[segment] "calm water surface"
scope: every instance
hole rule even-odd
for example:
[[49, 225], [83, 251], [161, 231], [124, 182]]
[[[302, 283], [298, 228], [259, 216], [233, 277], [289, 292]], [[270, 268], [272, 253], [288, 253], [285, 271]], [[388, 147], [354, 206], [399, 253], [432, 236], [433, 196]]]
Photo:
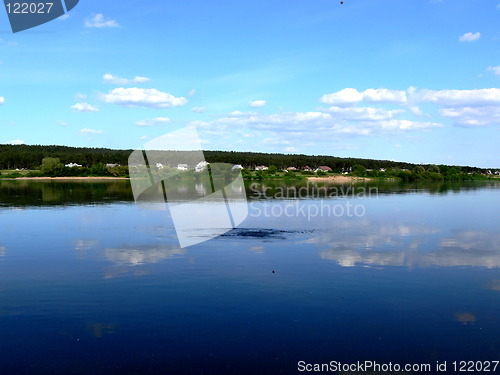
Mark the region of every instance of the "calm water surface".
[[[293, 199], [277, 195], [283, 185], [249, 185], [249, 217], [241, 226], [218, 238], [184, 249], [179, 247], [168, 211], [149, 211], [135, 205], [128, 182], [50, 182], [0, 181], [0, 373], [7, 374], [223, 374], [298, 373], [298, 361], [313, 363], [371, 361], [402, 364], [448, 362], [464, 360], [488, 361], [500, 360], [500, 184], [488, 183], [416, 186], [380, 185], [364, 196], [359, 188], [322, 196], [309, 186]], [[330, 186], [328, 192], [340, 192], [339, 188]], [[348, 206], [358, 211], [349, 216]]]

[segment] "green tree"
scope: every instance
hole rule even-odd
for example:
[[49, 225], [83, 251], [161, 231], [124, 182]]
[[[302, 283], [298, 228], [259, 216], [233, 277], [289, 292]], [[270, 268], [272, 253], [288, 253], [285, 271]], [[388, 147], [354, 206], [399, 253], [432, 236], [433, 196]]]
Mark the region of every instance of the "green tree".
[[420, 166], [417, 166], [414, 170], [415, 173], [420, 174], [424, 173], [425, 171], [424, 167], [419, 165]]
[[103, 163], [98, 163], [91, 166], [91, 174], [95, 176], [104, 176], [108, 175], [108, 171], [106, 167]]
[[353, 166], [353, 170], [352, 173], [357, 176], [361, 176], [362, 177], [366, 175], [366, 168], [363, 166], [359, 164], [357, 164]]
[[435, 165], [429, 165], [428, 169], [427, 170], [428, 172], [435, 173], [440, 173], [440, 169], [439, 166]]
[[64, 167], [65, 166], [61, 163], [59, 158], [47, 157], [42, 159], [42, 163], [41, 170], [44, 175], [52, 176], [56, 176], [60, 174]]
[[277, 173], [278, 172], [278, 168], [274, 165], [270, 165], [267, 171], [267, 172], [269, 175], [273, 175]]

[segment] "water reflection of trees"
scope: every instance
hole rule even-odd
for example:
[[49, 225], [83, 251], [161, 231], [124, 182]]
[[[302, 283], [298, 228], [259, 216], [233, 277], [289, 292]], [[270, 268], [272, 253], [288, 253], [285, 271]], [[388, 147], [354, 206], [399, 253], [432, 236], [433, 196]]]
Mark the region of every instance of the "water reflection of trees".
[[55, 181], [11, 180], [2, 180], [0, 183], [0, 206], [9, 207], [40, 206], [71, 205], [109, 203], [123, 201], [133, 201], [129, 180], [117, 180], [109, 181], [101, 180], [77, 181]]
[[384, 195], [425, 193], [442, 195], [450, 193], [457, 193], [467, 191], [472, 191], [486, 189], [498, 189], [500, 186], [500, 182], [490, 181], [460, 182], [437, 182], [415, 183], [404, 183], [397, 181], [375, 181], [357, 182], [344, 184], [323, 182], [273, 180], [261, 181], [263, 182], [249, 181], [244, 181], [248, 198], [285, 198], [289, 199], [300, 198], [312, 198], [361, 197], [367, 197], [377, 195]]
[[[498, 189], [500, 183], [483, 181], [477, 182], [452, 183], [448, 182], [419, 184], [406, 184], [395, 182], [375, 182], [348, 184], [335, 184], [318, 182], [296, 181], [287, 181], [281, 180], [260, 182], [250, 181], [245, 181], [246, 194], [250, 198], [300, 198], [370, 197], [387, 194], [411, 194], [418, 193], [443, 194], [484, 189]], [[72, 181], [0, 180], [0, 206], [9, 207], [43, 206], [91, 204], [121, 202], [130, 202], [134, 200], [129, 180], [86, 180]], [[170, 180], [166, 188], [168, 200], [194, 200], [212, 192], [212, 185], [200, 176], [196, 179], [180, 180]], [[227, 183], [225, 179], [217, 180], [216, 190]], [[152, 189], [162, 187], [156, 184]]]

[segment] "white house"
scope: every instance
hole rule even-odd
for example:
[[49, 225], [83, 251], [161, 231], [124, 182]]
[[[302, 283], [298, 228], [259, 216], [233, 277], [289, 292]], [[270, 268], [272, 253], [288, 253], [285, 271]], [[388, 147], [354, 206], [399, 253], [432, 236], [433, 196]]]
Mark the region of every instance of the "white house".
[[237, 169], [242, 170], [243, 168], [243, 166], [238, 164], [239, 165], [233, 165], [233, 168], [232, 166], [231, 170], [235, 170]]
[[82, 165], [75, 163], [68, 163], [70, 164], [66, 164], [65, 166], [70, 168], [77, 167], [82, 167]]
[[188, 165], [186, 164], [178, 164], [177, 169], [181, 171], [187, 171], [188, 169]]
[[205, 161], [200, 161], [195, 167], [195, 172], [201, 172], [207, 169], [209, 163]]
[[257, 170], [265, 170], [270, 169], [266, 166], [265, 166], [261, 165], [263, 166], [258, 166], [254, 169]]
[[314, 171], [317, 173], [319, 171], [329, 172], [333, 170], [330, 167], [326, 166], [320, 166]]

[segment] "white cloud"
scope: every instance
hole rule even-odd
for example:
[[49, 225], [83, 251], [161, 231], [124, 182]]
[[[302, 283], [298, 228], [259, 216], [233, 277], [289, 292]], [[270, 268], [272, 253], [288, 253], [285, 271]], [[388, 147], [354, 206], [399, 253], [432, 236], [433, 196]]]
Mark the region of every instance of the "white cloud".
[[335, 135], [373, 135], [383, 133], [393, 133], [401, 131], [428, 129], [442, 127], [442, 123], [392, 119], [392, 115], [361, 118], [352, 118], [349, 112], [344, 118], [341, 113], [327, 113], [319, 112], [291, 112], [267, 115], [247, 114], [230, 115], [226, 117], [203, 123], [200, 127], [207, 129], [217, 129], [230, 131], [247, 129], [292, 135], [298, 138], [313, 138], [318, 140], [325, 139]]
[[173, 95], [154, 89], [128, 88], [117, 88], [112, 90], [107, 94], [103, 94], [102, 99], [106, 102], [131, 107], [143, 107], [162, 108], [166, 108], [185, 105], [188, 101], [183, 97], [174, 97]]
[[69, 124], [63, 121], [58, 120], [56, 121], [59, 125], [63, 126], [67, 126]]
[[[430, 90], [426, 89], [418, 90], [412, 87], [405, 90], [369, 89], [359, 93], [356, 89], [348, 88], [331, 94], [323, 95], [320, 99], [321, 103], [330, 104], [338, 111], [344, 110], [347, 114], [359, 110], [352, 106], [362, 102], [372, 103], [408, 105], [409, 110], [416, 114], [422, 113], [415, 103], [433, 103], [444, 106], [480, 106], [496, 104], [500, 104], [500, 88], [490, 88], [467, 90], [456, 90], [452, 89], [436, 90]], [[362, 112], [367, 112], [369, 107], [363, 107]], [[346, 105], [351, 107], [345, 109]], [[375, 108], [370, 110], [374, 112]]]
[[419, 116], [423, 116], [424, 114], [424, 112], [417, 106], [411, 106], [407, 108], [415, 115]]
[[390, 103], [406, 103], [407, 99], [407, 94], [405, 91], [397, 90], [390, 90], [381, 88], [379, 89], [368, 89], [363, 92], [363, 101], [375, 103], [377, 102]]
[[366, 120], [371, 120], [375, 121], [380, 120], [385, 120], [392, 119], [396, 114], [403, 113], [405, 110], [387, 110], [382, 108], [364, 107], [343, 107], [333, 106], [326, 110], [336, 117], [345, 120], [351, 120], [355, 121]]
[[346, 88], [337, 92], [330, 94], [323, 95], [320, 100], [322, 103], [329, 104], [337, 105], [348, 104], [352, 104], [360, 102], [363, 100], [363, 95], [354, 88]]
[[263, 107], [268, 103], [264, 100], [256, 100], [249, 103], [250, 107], [258, 108], [259, 107]]
[[448, 108], [444, 108], [439, 111], [441, 116], [453, 119], [456, 125], [475, 127], [477, 126], [500, 125], [500, 106], [484, 106], [482, 107], [468, 107]]
[[9, 142], [9, 144], [14, 145], [18, 145], [25, 144], [24, 140], [16, 139], [17, 140], [13, 140]]
[[141, 127], [152, 126], [160, 126], [168, 124], [171, 121], [170, 118], [164, 117], [156, 117], [156, 118], [144, 120], [140, 120], [134, 124]]
[[91, 137], [95, 135], [101, 134], [104, 132], [101, 130], [92, 129], [88, 128], [84, 128], [79, 131], [80, 135]]
[[385, 120], [380, 122], [379, 125], [383, 130], [406, 130], [427, 129], [434, 128], [443, 127], [443, 125], [439, 123], [431, 122], [424, 122], [405, 120], [392, 119], [390, 120]]
[[4, 104], [5, 102], [5, 98], [2, 96], [0, 96], [0, 105]]
[[292, 153], [297, 152], [297, 149], [296, 148], [291, 146], [292, 147], [288, 147], [284, 150], [287, 152]]
[[150, 81], [150, 78], [145, 77], [137, 76], [132, 79], [123, 78], [115, 76], [109, 73], [107, 73], [103, 75], [103, 79], [104, 83], [108, 84], [125, 85], [131, 84], [142, 83]]
[[233, 111], [229, 114], [232, 116], [242, 116], [253, 115], [257, 115], [257, 112], [248, 112], [240, 111], [236, 110], [238, 111]]
[[486, 69], [489, 71], [493, 72], [493, 74], [500, 76], [500, 65], [496, 66], [490, 66]]
[[382, 88], [376, 89], [368, 89], [362, 92], [360, 92], [353, 88], [346, 88], [334, 93], [324, 95], [319, 99], [322, 103], [334, 105], [352, 105], [363, 101], [371, 103], [400, 103], [398, 104], [406, 103], [408, 99], [406, 91], [398, 90], [390, 90]]
[[83, 102], [80, 103], [77, 103], [71, 106], [70, 108], [76, 110], [74, 111], [83, 112], [97, 112], [100, 110], [87, 103]]
[[[284, 150], [295, 145], [338, 144], [343, 146], [349, 138], [425, 132], [444, 127], [444, 120], [456, 126], [483, 126], [500, 125], [500, 88], [489, 88], [468, 90], [445, 89], [441, 90], [418, 89], [411, 87], [405, 90], [375, 89], [360, 91], [353, 88], [344, 89], [322, 97], [320, 101], [331, 105], [326, 108], [320, 108], [314, 111], [294, 112], [282, 112], [271, 114], [261, 114], [254, 112], [234, 111], [209, 121], [198, 121], [191, 125], [196, 125], [204, 136], [222, 144], [229, 144], [247, 138], [246, 134], [257, 134], [263, 145], [280, 146]], [[436, 111], [426, 113], [419, 107], [425, 103], [426, 112], [428, 107], [437, 106]]]
[[90, 28], [96, 28], [115, 27], [119, 27], [118, 23], [114, 20], [110, 19], [106, 19], [103, 14], [99, 13], [94, 15], [93, 15], [85, 20], [85, 27]]
[[195, 107], [191, 108], [191, 111], [197, 113], [202, 113], [206, 111], [206, 108], [204, 107]]
[[75, 95], [74, 100], [77, 101], [84, 101], [88, 96], [89, 95], [77, 92]]
[[500, 88], [484, 88], [486, 89], [462, 90], [431, 90], [425, 89], [415, 92], [413, 98], [417, 102], [429, 102], [438, 104], [444, 106], [485, 106], [495, 104], [500, 104]]
[[472, 42], [480, 39], [481, 33], [479, 32], [474, 33], [470, 32], [468, 32], [459, 37], [459, 41], [462, 42]]
[[189, 91], [187, 95], [190, 97], [194, 96], [195, 94], [196, 96], [197, 90], [195, 89], [193, 89]]

